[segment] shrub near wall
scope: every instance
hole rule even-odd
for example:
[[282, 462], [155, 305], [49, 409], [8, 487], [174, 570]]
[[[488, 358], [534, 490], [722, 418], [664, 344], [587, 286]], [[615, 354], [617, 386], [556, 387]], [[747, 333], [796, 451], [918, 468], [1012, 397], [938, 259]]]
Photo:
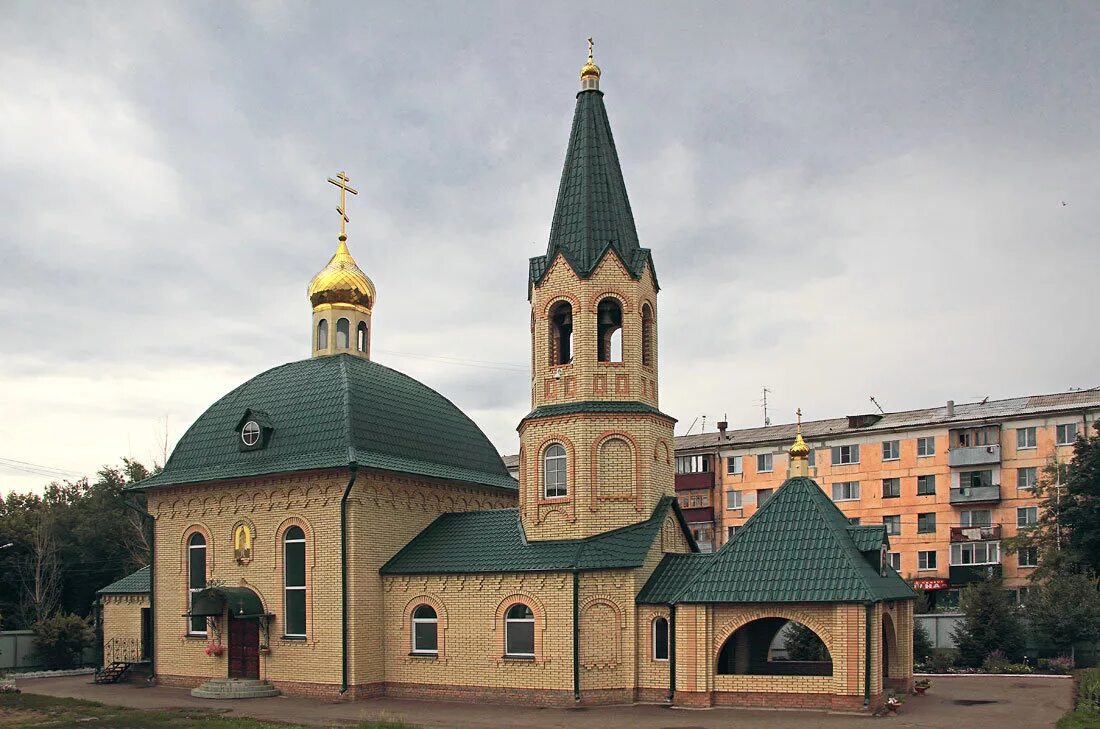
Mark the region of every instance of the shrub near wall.
[[1075, 697], [1076, 709], [1063, 716], [1057, 723], [1057, 729], [1095, 729], [1100, 726], [1100, 669], [1091, 669], [1077, 673], [1075, 677]]
[[35, 650], [42, 663], [49, 669], [69, 669], [78, 664], [85, 649], [93, 643], [94, 636], [87, 622], [78, 616], [70, 614], [60, 614], [36, 623], [33, 626]]

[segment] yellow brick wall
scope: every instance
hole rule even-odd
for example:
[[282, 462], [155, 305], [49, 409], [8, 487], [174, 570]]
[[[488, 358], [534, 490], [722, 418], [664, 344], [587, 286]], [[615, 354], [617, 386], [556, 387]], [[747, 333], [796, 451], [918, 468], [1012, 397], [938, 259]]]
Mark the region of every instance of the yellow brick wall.
[[[138, 594], [132, 595], [101, 595], [101, 620], [105, 650], [103, 658], [105, 666], [116, 658], [111, 648], [111, 641], [117, 639], [128, 644], [127, 650], [135, 649], [141, 645], [141, 610], [149, 607], [149, 596]], [[119, 654], [119, 658], [126, 657]]]

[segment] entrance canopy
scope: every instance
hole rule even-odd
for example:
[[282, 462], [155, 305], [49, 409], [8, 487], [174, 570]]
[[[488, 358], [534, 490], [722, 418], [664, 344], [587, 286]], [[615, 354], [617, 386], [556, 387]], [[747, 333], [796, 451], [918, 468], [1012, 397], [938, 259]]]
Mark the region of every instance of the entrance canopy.
[[192, 604], [192, 608], [188, 615], [194, 617], [220, 617], [227, 607], [228, 616], [234, 618], [248, 618], [267, 617], [271, 615], [264, 610], [262, 602], [256, 593], [247, 587], [211, 587], [203, 590], [195, 595]]

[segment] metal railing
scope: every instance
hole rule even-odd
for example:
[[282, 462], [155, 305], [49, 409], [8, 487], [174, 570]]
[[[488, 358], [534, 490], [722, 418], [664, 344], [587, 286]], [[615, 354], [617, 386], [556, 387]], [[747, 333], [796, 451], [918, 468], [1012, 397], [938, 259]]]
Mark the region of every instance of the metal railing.
[[114, 662], [131, 663], [137, 663], [146, 659], [142, 638], [128, 637], [114, 637], [104, 645], [104, 666]]

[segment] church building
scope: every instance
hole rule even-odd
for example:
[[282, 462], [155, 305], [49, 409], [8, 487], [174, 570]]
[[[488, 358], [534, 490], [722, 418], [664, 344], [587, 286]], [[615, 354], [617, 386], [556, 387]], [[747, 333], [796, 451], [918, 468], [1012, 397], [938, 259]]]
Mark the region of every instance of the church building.
[[885, 701], [887, 689], [908, 690], [912, 675], [913, 593], [886, 561], [888, 538], [883, 526], [852, 526], [808, 474], [802, 434], [791, 448], [791, 477], [719, 552], [700, 554], [674, 495], [673, 419], [659, 408], [657, 275], [651, 250], [640, 245], [591, 50], [584, 66], [546, 253], [529, 261], [531, 409], [521, 420], [518, 483], [479, 427], [439, 392], [370, 359], [376, 289], [350, 253], [346, 228], [347, 175], [329, 181], [340, 189], [341, 230], [336, 253], [309, 285], [311, 358], [261, 372], [214, 403], [183, 435], [162, 472], [132, 487], [145, 493], [155, 532], [155, 556], [142, 584], [149, 585], [150, 627], [138, 631], [104, 613], [104, 639], [148, 633], [153, 673], [161, 684], [192, 687], [199, 696], [310, 695], [355, 699], [382, 696], [557, 705], [656, 702], [695, 707], [719, 705], [870, 711]]

